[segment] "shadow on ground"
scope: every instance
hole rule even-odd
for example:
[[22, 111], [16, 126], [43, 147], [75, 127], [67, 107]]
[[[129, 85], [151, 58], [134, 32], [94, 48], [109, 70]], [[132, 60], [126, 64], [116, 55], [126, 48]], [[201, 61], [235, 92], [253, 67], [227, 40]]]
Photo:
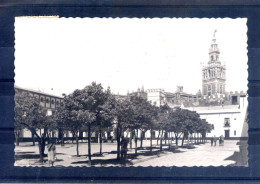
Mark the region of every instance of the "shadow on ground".
[[18, 154], [27, 154], [36, 153], [33, 151], [26, 151], [28, 152], [24, 151], [19, 151], [15, 153]]
[[239, 152], [235, 151], [231, 156], [225, 159], [226, 160], [231, 160], [235, 161], [235, 164], [231, 164], [230, 166], [248, 166], [248, 152], [247, 148], [248, 148], [247, 140], [242, 140], [237, 143], [239, 146]]
[[[129, 165], [133, 165], [133, 163], [132, 162], [128, 160], [124, 161], [120, 161], [116, 159], [105, 159], [107, 160], [99, 159], [93, 159], [95, 160], [91, 160], [91, 166], [98, 165], [104, 166], [109, 165], [124, 165], [128, 166]], [[89, 162], [90, 161], [76, 161], [78, 162], [73, 162], [70, 164], [79, 164], [90, 165]]]
[[[39, 159], [40, 157], [40, 155], [38, 154], [20, 154], [22, 155], [18, 154], [20, 155], [15, 155], [15, 160], [30, 159]], [[47, 154], [44, 154], [44, 157], [47, 157]]]

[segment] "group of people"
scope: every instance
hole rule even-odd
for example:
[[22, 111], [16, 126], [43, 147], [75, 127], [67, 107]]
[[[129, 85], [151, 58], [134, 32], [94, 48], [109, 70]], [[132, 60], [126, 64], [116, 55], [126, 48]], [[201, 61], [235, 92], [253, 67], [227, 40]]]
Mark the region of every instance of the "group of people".
[[224, 138], [222, 134], [218, 139], [215, 135], [214, 137], [212, 136], [211, 141], [211, 145], [212, 147], [214, 142], [214, 146], [216, 146], [218, 140], [219, 142], [219, 146], [223, 146], [224, 144]]

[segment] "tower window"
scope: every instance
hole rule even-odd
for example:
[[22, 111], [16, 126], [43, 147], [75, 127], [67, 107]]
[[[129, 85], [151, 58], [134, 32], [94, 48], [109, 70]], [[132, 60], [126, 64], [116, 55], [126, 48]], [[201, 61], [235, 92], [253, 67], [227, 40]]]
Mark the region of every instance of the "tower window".
[[234, 130], [234, 136], [236, 136], [236, 130]]
[[213, 56], [211, 56], [211, 61], [213, 61]]
[[211, 96], [211, 85], [208, 85], [208, 96]]

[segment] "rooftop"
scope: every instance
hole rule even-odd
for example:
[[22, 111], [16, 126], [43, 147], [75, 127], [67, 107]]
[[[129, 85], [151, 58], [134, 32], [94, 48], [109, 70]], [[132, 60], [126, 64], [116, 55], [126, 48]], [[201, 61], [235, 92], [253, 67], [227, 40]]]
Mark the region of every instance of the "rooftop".
[[43, 95], [55, 97], [60, 98], [64, 98], [61, 96], [52, 94], [40, 91], [41, 90], [36, 90], [27, 88], [23, 88], [16, 85], [13, 87], [16, 89], [18, 89], [31, 92]]

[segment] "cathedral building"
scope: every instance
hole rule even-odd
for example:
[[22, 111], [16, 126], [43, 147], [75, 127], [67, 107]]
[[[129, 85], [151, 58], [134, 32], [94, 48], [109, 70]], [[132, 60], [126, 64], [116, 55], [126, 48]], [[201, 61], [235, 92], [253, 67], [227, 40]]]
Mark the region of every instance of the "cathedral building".
[[215, 30], [213, 37], [211, 45], [209, 49], [209, 59], [207, 65], [203, 67], [202, 72], [202, 94], [204, 97], [215, 98], [221, 98], [225, 97], [225, 92], [226, 72], [226, 66], [221, 63], [220, 58], [220, 51], [217, 44], [215, 35], [216, 31]]

